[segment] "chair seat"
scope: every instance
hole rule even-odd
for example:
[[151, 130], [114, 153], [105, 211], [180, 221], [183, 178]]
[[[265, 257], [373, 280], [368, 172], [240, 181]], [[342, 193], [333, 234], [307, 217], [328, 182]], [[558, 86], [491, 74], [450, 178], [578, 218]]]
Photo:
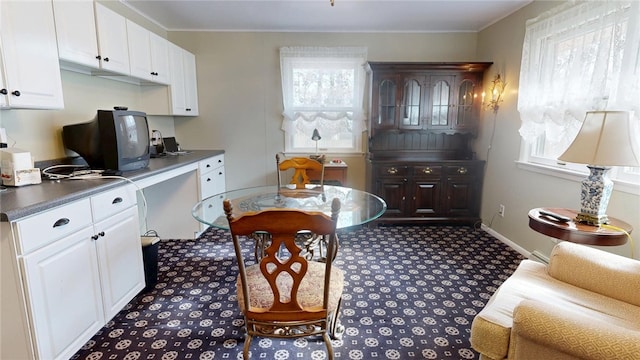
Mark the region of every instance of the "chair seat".
[[[303, 280], [298, 291], [298, 301], [302, 307], [310, 309], [317, 309], [322, 308], [324, 291], [323, 286], [317, 286], [318, 283], [322, 284], [324, 280], [325, 264], [315, 261], [308, 261], [308, 272], [306, 276]], [[259, 265], [255, 264], [246, 268], [247, 279], [247, 283], [249, 291], [252, 295], [250, 298], [250, 306], [255, 310], [256, 308], [267, 309], [273, 305], [273, 293], [268, 282], [262, 274]], [[331, 312], [337, 308], [342, 295], [344, 284], [344, 272], [336, 266], [332, 266], [331, 273], [328, 311]], [[291, 277], [280, 276], [277, 281], [278, 288], [281, 289], [281, 295], [287, 294], [287, 298], [282, 299], [283, 302], [289, 301], [290, 289], [293, 283]], [[245, 312], [244, 305], [244, 293], [238, 276], [237, 282], [238, 300], [241, 309], [243, 313]]]

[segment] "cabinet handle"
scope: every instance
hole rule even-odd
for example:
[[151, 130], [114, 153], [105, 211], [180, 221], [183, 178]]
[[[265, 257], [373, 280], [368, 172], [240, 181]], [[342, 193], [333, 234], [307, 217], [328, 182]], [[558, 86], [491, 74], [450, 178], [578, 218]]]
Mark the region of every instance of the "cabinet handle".
[[54, 228], [57, 227], [63, 226], [68, 224], [71, 221], [67, 218], [61, 218], [55, 222], [53, 226]]
[[207, 178], [206, 182], [210, 182], [212, 180], [209, 178]]
[[99, 55], [98, 54], [95, 58], [99, 60], [100, 60], [103, 58]]
[[191, 111], [191, 108], [187, 108], [184, 110], [188, 111]]
[[220, 159], [219, 158], [218, 163], [222, 163], [222, 160]]
[[219, 172], [219, 175], [223, 175], [223, 172]]
[[398, 169], [394, 167], [390, 167], [392, 168], [387, 169], [387, 173], [393, 175], [398, 173]]
[[210, 164], [206, 164], [206, 168], [210, 168], [212, 166]]
[[117, 204], [123, 202], [123, 199], [120, 197], [116, 197], [112, 202], [112, 204]]
[[104, 237], [105, 236], [105, 232], [103, 231], [102, 231], [97, 234], [101, 237]]
[[432, 168], [428, 167], [425, 168], [421, 171], [425, 174], [432, 174], [433, 171]]
[[5, 95], [9, 94], [8, 93], [7, 89], [3, 88], [4, 89], [0, 89], [0, 94]]
[[91, 236], [91, 239], [94, 240], [94, 241], [98, 239], [100, 237], [98, 235], [95, 235]]
[[19, 97], [21, 95], [20, 91], [16, 90], [11, 93], [11, 94], [17, 97]]
[[463, 167], [459, 167], [457, 171], [460, 174], [466, 174], [468, 172], [467, 168]]
[[109, 58], [107, 57], [105, 57], [104, 60], [105, 62], [109, 62]]

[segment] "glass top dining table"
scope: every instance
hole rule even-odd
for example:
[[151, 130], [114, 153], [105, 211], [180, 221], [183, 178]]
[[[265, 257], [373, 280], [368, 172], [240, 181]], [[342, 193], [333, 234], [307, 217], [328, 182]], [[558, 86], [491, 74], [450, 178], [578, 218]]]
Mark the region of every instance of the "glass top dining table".
[[340, 199], [341, 207], [337, 224], [338, 229], [364, 224], [380, 217], [386, 209], [386, 204], [382, 198], [367, 192], [345, 187], [324, 185], [320, 188], [308, 189], [293, 189], [274, 186], [262, 186], [229, 191], [211, 196], [197, 203], [192, 210], [192, 216], [198, 221], [210, 226], [223, 229], [230, 229], [223, 208], [223, 201], [227, 199], [231, 200], [234, 216], [239, 216], [244, 213], [275, 208], [281, 208], [296, 209], [308, 211], [320, 211], [331, 216], [331, 203], [334, 198]]

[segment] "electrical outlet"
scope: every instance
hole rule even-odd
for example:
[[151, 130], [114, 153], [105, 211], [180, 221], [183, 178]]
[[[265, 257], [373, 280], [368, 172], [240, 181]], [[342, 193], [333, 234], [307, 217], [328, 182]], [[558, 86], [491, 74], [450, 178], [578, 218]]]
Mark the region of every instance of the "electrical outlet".
[[500, 203], [498, 211], [498, 215], [501, 217], [504, 217], [505, 211], [505, 207], [502, 203], [501, 205]]

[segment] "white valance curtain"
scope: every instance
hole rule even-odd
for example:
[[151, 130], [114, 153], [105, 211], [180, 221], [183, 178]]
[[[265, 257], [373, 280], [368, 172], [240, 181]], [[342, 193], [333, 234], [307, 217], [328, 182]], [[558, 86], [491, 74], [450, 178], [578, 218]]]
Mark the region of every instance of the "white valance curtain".
[[523, 47], [519, 86], [518, 107], [522, 121], [520, 134], [529, 143], [544, 133], [547, 141], [566, 141], [567, 137], [573, 138], [581, 126], [586, 110], [634, 110], [637, 119], [640, 110], [640, 3], [636, 1], [570, 1], [527, 22]]
[[367, 47], [282, 47], [280, 51], [280, 57], [284, 107], [282, 129], [290, 133], [302, 133], [310, 138], [314, 129], [318, 129], [323, 138], [342, 133], [359, 133], [366, 130], [366, 116], [363, 108], [364, 90], [366, 77], [365, 66], [367, 55]]

